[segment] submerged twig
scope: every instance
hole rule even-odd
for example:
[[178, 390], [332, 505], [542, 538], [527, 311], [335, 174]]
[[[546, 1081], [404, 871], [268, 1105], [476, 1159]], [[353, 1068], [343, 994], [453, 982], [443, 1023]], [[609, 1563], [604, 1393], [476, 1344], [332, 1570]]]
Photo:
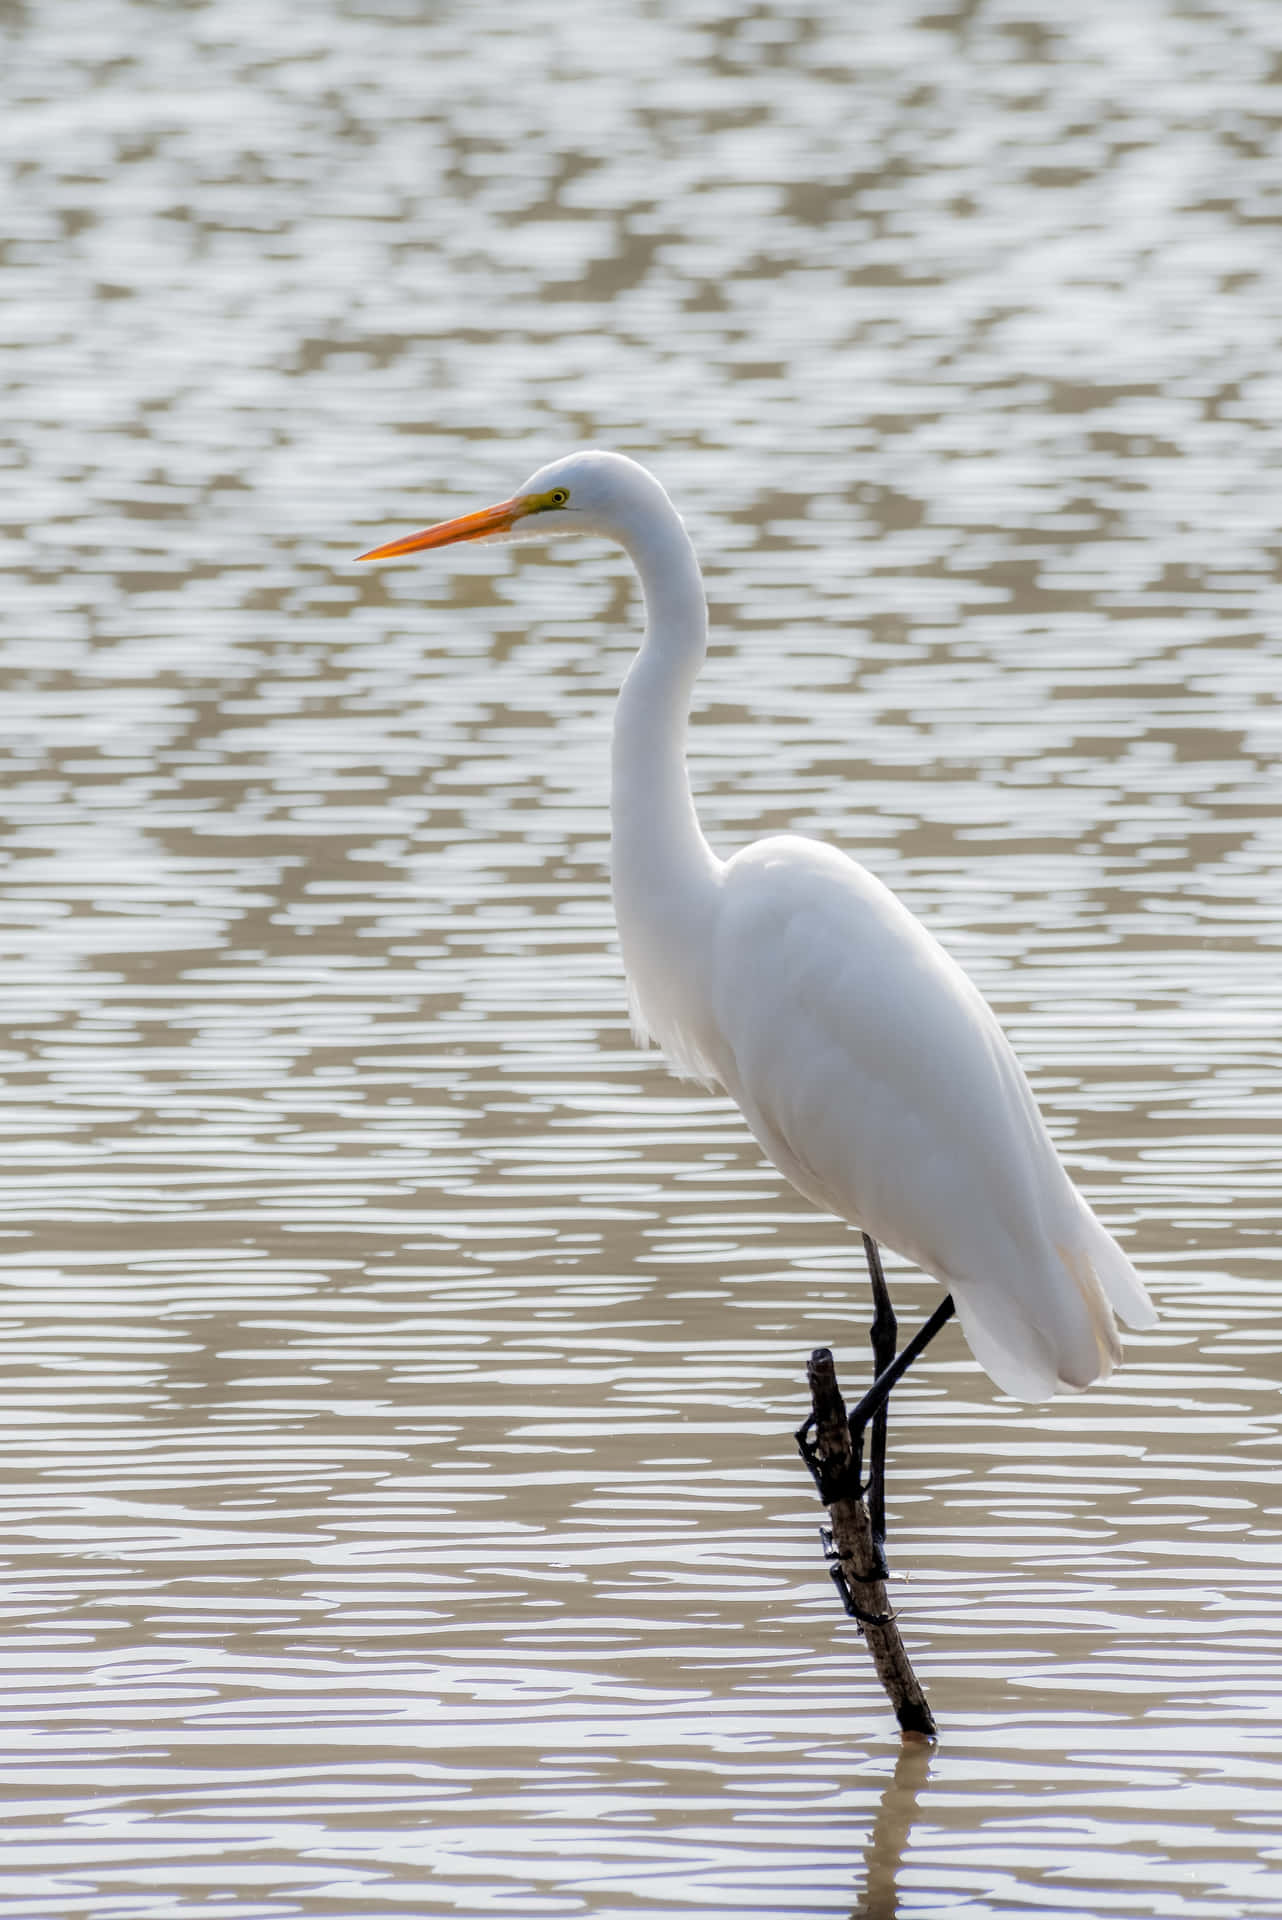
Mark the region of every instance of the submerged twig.
[[813, 1352], [807, 1370], [812, 1399], [812, 1415], [795, 1437], [831, 1519], [831, 1531], [824, 1529], [825, 1551], [844, 1606], [867, 1641], [879, 1677], [890, 1700], [905, 1739], [935, 1739], [937, 1730], [926, 1696], [913, 1671], [886, 1593], [887, 1568], [881, 1546], [875, 1536], [860, 1480], [860, 1467], [830, 1350], [821, 1347]]

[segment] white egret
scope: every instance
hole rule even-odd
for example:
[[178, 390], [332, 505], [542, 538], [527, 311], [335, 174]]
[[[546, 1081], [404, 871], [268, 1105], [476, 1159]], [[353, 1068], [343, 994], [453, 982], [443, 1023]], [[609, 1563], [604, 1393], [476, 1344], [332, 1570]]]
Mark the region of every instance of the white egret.
[[[457, 542], [591, 534], [621, 544], [640, 575], [647, 615], [645, 635], [617, 699], [612, 748], [611, 835], [614, 903], [636, 1032], [659, 1045], [678, 1074], [728, 1092], [768, 1156], [804, 1196], [863, 1230], [876, 1302], [874, 1345], [879, 1381], [855, 1414], [860, 1425], [880, 1409], [884, 1451], [884, 1399], [903, 1367], [955, 1308], [972, 1351], [1000, 1388], [1029, 1401], [1105, 1379], [1121, 1355], [1114, 1311], [1135, 1328], [1154, 1324], [1154, 1308], [1132, 1265], [1074, 1188], [1055, 1151], [1024, 1074], [992, 1011], [959, 966], [882, 883], [841, 851], [802, 836], [772, 835], [722, 861], [709, 846], [697, 819], [684, 759], [689, 700], [706, 648], [706, 603], [698, 562], [682, 521], [656, 478], [617, 453], [584, 451], [542, 467], [509, 500], [377, 547], [361, 559], [387, 559]], [[881, 1241], [932, 1274], [951, 1295], [888, 1370], [896, 1333], [874, 1242]]]

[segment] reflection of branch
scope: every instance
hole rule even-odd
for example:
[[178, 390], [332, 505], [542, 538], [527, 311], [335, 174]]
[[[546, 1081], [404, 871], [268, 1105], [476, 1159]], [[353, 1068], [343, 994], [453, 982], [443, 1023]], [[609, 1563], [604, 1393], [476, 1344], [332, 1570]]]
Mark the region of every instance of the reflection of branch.
[[916, 1813], [919, 1792], [928, 1779], [931, 1756], [931, 1747], [920, 1741], [902, 1746], [892, 1778], [887, 1781], [864, 1857], [865, 1884], [862, 1900], [852, 1911], [851, 1920], [895, 1920], [898, 1912], [897, 1877]]
[[830, 1350], [821, 1347], [812, 1354], [807, 1371], [812, 1394], [812, 1415], [796, 1439], [831, 1519], [831, 1571], [846, 1610], [857, 1622], [897, 1717], [904, 1740], [935, 1738], [935, 1724], [926, 1697], [913, 1671], [886, 1596], [884, 1557], [874, 1536], [860, 1481], [858, 1461]]

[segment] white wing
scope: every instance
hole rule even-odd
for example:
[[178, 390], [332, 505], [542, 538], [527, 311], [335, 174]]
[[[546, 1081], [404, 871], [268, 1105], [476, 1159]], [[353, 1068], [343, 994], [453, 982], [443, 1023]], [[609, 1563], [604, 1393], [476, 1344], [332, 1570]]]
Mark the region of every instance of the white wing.
[[954, 961], [879, 881], [834, 848], [782, 835], [745, 848], [726, 866], [710, 973], [704, 973], [709, 1039], [718, 1074], [771, 1159], [804, 1194], [914, 1261], [952, 1291], [971, 1348], [998, 1385], [1021, 1398], [1043, 1399], [1060, 1386], [1083, 1387], [1108, 1374], [1121, 1352], [1109, 1301], [1132, 1326], [1152, 1325], [1155, 1313], [1131, 1264], [1076, 1192], [1057, 1157], [1025, 1077], [990, 1008]]

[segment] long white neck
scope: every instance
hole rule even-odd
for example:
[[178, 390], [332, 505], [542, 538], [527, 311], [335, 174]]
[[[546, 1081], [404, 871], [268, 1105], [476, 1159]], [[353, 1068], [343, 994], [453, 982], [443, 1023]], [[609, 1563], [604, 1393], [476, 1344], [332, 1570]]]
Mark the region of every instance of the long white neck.
[[614, 720], [611, 787], [612, 877], [616, 917], [638, 1024], [674, 1055], [701, 1051], [692, 1035], [682, 1038], [687, 1025], [685, 1008], [693, 958], [704, 953], [709, 919], [715, 908], [722, 869], [698, 823], [686, 767], [686, 731], [691, 690], [705, 654], [707, 630], [706, 600], [695, 552], [676, 510], [662, 496], [660, 512], [651, 504], [640, 525], [619, 531], [641, 579], [647, 618], [645, 638], [621, 688]]

